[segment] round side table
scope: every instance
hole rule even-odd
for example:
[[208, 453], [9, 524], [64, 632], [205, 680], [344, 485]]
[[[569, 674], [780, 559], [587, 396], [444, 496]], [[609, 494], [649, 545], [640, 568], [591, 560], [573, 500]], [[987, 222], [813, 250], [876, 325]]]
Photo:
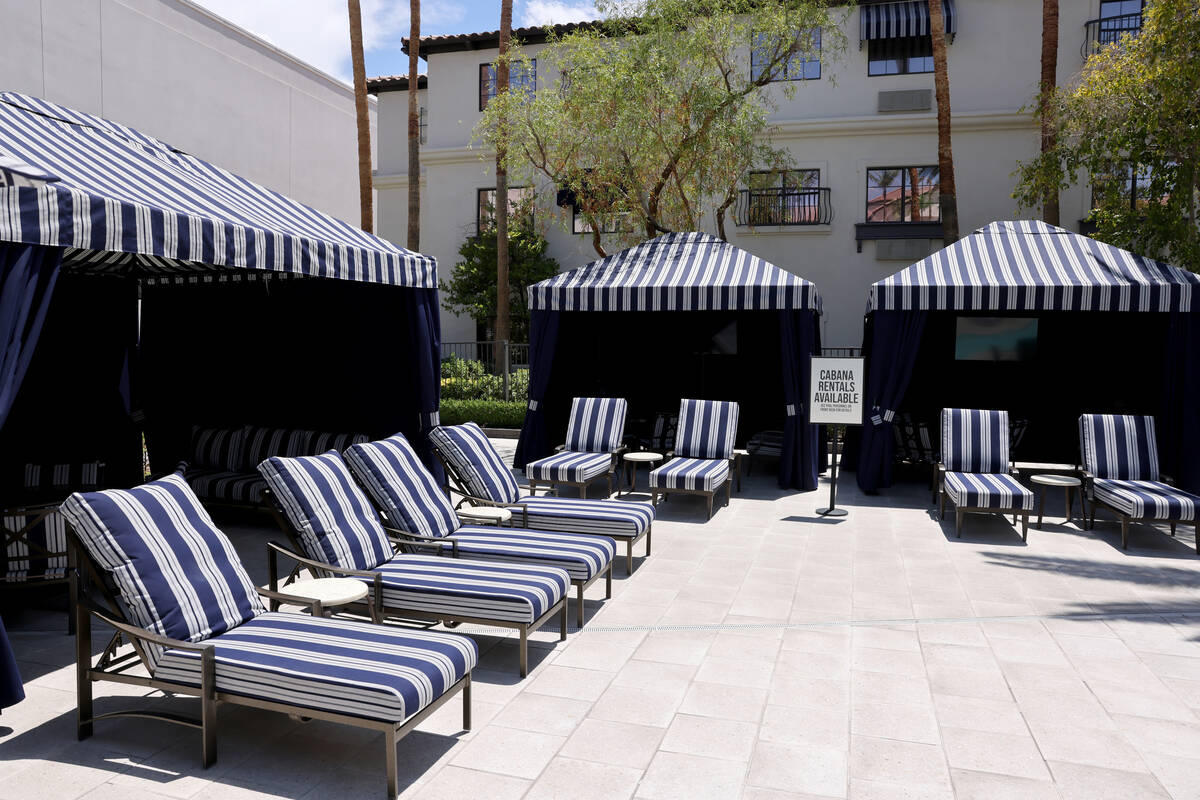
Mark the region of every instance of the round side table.
[[1072, 520], [1073, 504], [1072, 491], [1078, 489], [1080, 501], [1081, 513], [1086, 516], [1084, 504], [1081, 480], [1073, 476], [1057, 474], [1036, 474], [1030, 477], [1031, 482], [1041, 486], [1039, 502], [1037, 528], [1041, 530], [1046, 493], [1050, 488], [1059, 487], [1064, 488], [1065, 496], [1066, 518], [1064, 525]]
[[511, 521], [512, 517], [512, 510], [506, 507], [492, 506], [465, 506], [457, 510], [458, 516], [464, 521], [473, 524], [502, 526]]
[[312, 616], [323, 616], [325, 610], [359, 601], [368, 595], [368, 587], [365, 582], [352, 578], [335, 578], [322, 578], [300, 581], [284, 588], [283, 592], [312, 601]]
[[[654, 464], [660, 462], [664, 459], [663, 455], [655, 452], [645, 451], [628, 452], [623, 455], [623, 459], [625, 463], [625, 469], [627, 473], [631, 473], [631, 476], [628, 489], [624, 493], [629, 494], [636, 490], [636, 484], [637, 468], [638, 464]], [[622, 493], [619, 490], [616, 496], [620, 497]]]

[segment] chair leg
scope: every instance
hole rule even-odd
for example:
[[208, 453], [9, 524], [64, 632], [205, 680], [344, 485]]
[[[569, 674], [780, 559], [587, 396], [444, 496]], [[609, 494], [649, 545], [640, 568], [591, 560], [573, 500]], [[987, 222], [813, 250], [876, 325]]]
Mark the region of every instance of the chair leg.
[[715, 493], [710, 493], [707, 497], [708, 515], [708, 519], [711, 519], [713, 512], [713, 502]]
[[385, 760], [386, 766], [388, 799], [392, 800], [397, 797], [398, 793], [397, 735], [394, 728], [384, 732]]
[[961, 532], [964, 513], [961, 508], [955, 508], [956, 522], [956, 537], [961, 538]]
[[1197, 521], [1194, 525], [1195, 548], [1197, 555], [1200, 555], [1200, 521]]
[[[519, 630], [519, 670], [521, 678], [526, 678], [528, 670], [528, 625], [522, 625]], [[566, 604], [564, 602], [564, 613]]]
[[1170, 535], [1175, 538], [1176, 535], [1176, 523], [1172, 521], [1170, 524]]
[[1042, 528], [1044, 511], [1045, 497], [1045, 490], [1044, 486], [1040, 492], [1038, 514], [1038, 518], [1036, 526], [1039, 530]]
[[943, 491], [938, 497], [939, 503], [940, 515], [940, 519], [943, 520], [945, 519], [945, 492]]
[[584, 586], [581, 581], [577, 586], [577, 628], [583, 628], [585, 619], [584, 596]]
[[579, 495], [580, 499], [586, 499], [587, 495], [587, 483], [579, 485]]
[[210, 767], [217, 759], [217, 739], [216, 735], [217, 719], [217, 708], [215, 684], [215, 652], [211, 647], [201, 653], [201, 722], [203, 742], [202, 747], [202, 758], [204, 768]]
[[626, 553], [626, 558], [627, 576], [632, 575], [633, 567], [633, 538], [627, 540]]
[[563, 606], [560, 615], [560, 641], [564, 641], [567, 637], [568, 625], [568, 613], [567, 604], [564, 597]]
[[463, 729], [467, 731], [471, 730], [472, 725], [471, 710], [471, 677], [469, 672], [464, 678], [464, 683], [462, 691], [463, 703]]
[[1129, 517], [1122, 515], [1121, 520], [1122, 531], [1121, 532], [1121, 546], [1123, 550], [1127, 550], [1127, 544], [1129, 524]]
[[72, 576], [73, 613], [75, 619], [76, 655], [77, 711], [77, 738], [82, 741], [90, 737], [93, 732], [93, 686], [89, 675], [91, 654], [91, 632], [90, 617], [86, 609], [77, 599], [77, 576]]
[[612, 575], [613, 565], [610, 561], [607, 571], [606, 569], [606, 599], [612, 599]]
[[1021, 516], [1022, 526], [1022, 538], [1023, 542], [1027, 542], [1028, 529], [1029, 515], [1027, 511], [1025, 514]]

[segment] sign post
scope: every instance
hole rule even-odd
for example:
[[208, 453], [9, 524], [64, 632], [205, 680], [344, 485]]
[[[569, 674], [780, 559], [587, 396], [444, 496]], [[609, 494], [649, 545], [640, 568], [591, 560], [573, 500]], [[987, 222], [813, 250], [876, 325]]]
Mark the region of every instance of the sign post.
[[863, 358], [852, 358], [812, 357], [811, 365], [809, 408], [809, 423], [830, 426], [833, 432], [833, 451], [832, 456], [829, 507], [817, 509], [817, 515], [837, 517], [848, 515], [846, 509], [836, 507], [836, 490], [839, 453], [838, 432], [842, 425], [861, 425], [863, 408], [864, 362]]

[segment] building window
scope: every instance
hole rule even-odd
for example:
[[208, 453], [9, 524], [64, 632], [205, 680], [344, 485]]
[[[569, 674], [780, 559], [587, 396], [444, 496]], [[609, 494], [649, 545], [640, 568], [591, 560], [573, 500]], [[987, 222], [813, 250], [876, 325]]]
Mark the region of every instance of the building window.
[[[600, 226], [599, 232], [603, 234], [632, 231], [632, 218], [629, 212], [603, 213], [597, 215]], [[572, 233], [577, 234], [590, 234], [593, 230], [586, 217], [581, 211], [578, 205], [572, 205]]]
[[868, 44], [868, 72], [869, 76], [924, 73], [934, 72], [932, 48], [932, 40], [930, 36], [912, 37], [870, 40]]
[[822, 224], [830, 221], [823, 212], [823, 196], [828, 194], [820, 189], [820, 169], [798, 169], [793, 170], [753, 172], [748, 175], [747, 182], [745, 214], [735, 213], [735, 221], [752, 226]]
[[873, 168], [867, 170], [867, 188], [866, 219], [867, 223], [924, 223], [940, 221], [939, 187], [939, 170], [937, 166], [907, 166], [903, 167]]
[[1116, 168], [1109, 174], [1092, 176], [1092, 209], [1098, 208], [1101, 204], [1100, 200], [1102, 195], [1115, 191], [1118, 197], [1127, 201], [1131, 211], [1142, 210], [1153, 204], [1165, 204], [1170, 200], [1170, 195], [1155, 196], [1152, 183], [1152, 170], [1148, 166], [1125, 164]]
[[[536, 88], [536, 82], [537, 64], [536, 59], [531, 59], [528, 63], [518, 62], [510, 65], [509, 89], [514, 92], [521, 91], [528, 96], [532, 96]], [[485, 110], [489, 101], [496, 96], [496, 72], [494, 64], [479, 64], [479, 111]]]
[[[533, 207], [534, 193], [532, 187], [509, 187], [508, 194], [510, 228], [518, 227], [529, 230], [533, 230]], [[477, 235], [481, 235], [484, 231], [495, 227], [495, 213], [496, 191], [493, 187], [477, 189]]]
[[[814, 58], [808, 59], [803, 51], [789, 58], [786, 63], [777, 67], [776, 74], [771, 76], [770, 81], [805, 80], [819, 79], [821, 75], [821, 63], [819, 55]], [[765, 71], [771, 59], [771, 50], [764, 45], [765, 39], [764, 34], [755, 34], [751, 50], [751, 80], [757, 81]], [[803, 48], [819, 54], [821, 50], [821, 29], [815, 28], [808, 33], [811, 38], [811, 45]]]
[[1144, 5], [1143, 0], [1101, 0], [1099, 18], [1087, 22], [1085, 28], [1086, 37], [1084, 47], [1085, 57], [1105, 46], [1120, 41], [1124, 36], [1137, 34], [1141, 31]]

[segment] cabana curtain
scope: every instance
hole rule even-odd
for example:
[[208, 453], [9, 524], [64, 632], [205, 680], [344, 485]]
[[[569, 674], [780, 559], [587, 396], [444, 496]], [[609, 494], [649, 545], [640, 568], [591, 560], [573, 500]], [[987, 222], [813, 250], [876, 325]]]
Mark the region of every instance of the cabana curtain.
[[416, 385], [419, 418], [418, 433], [412, 442], [418, 454], [440, 483], [445, 483], [441, 465], [434, 456], [427, 435], [428, 431], [440, 424], [438, 410], [440, 402], [440, 320], [436, 289], [416, 289], [404, 293], [405, 311], [409, 328], [409, 341], [406, 346], [411, 348], [412, 356], [415, 360], [414, 376], [417, 380]]
[[33, 355], [61, 266], [62, 249], [0, 242], [0, 430], [4, 424]]
[[891, 485], [894, 441], [892, 426], [897, 407], [903, 399], [919, 349], [927, 315], [925, 311], [889, 311], [876, 313], [870, 321], [870, 338], [864, 420], [861, 433], [861, 452], [857, 475], [858, 485], [865, 491], [874, 491], [880, 487]]
[[818, 444], [817, 426], [806, 424], [805, 404], [809, 396], [811, 373], [808, 356], [817, 351], [816, 335], [817, 330], [812, 313], [780, 311], [780, 321], [783, 369], [783, 383], [786, 406], [784, 429], [785, 443], [789, 444], [781, 455], [779, 467], [779, 482], [781, 486], [808, 490], [817, 489]]
[[548, 438], [544, 403], [549, 385], [558, 339], [559, 311], [536, 310], [531, 313], [530, 342], [530, 368], [529, 401], [524, 423], [515, 456], [515, 464], [520, 467], [549, 453], [551, 448]]

